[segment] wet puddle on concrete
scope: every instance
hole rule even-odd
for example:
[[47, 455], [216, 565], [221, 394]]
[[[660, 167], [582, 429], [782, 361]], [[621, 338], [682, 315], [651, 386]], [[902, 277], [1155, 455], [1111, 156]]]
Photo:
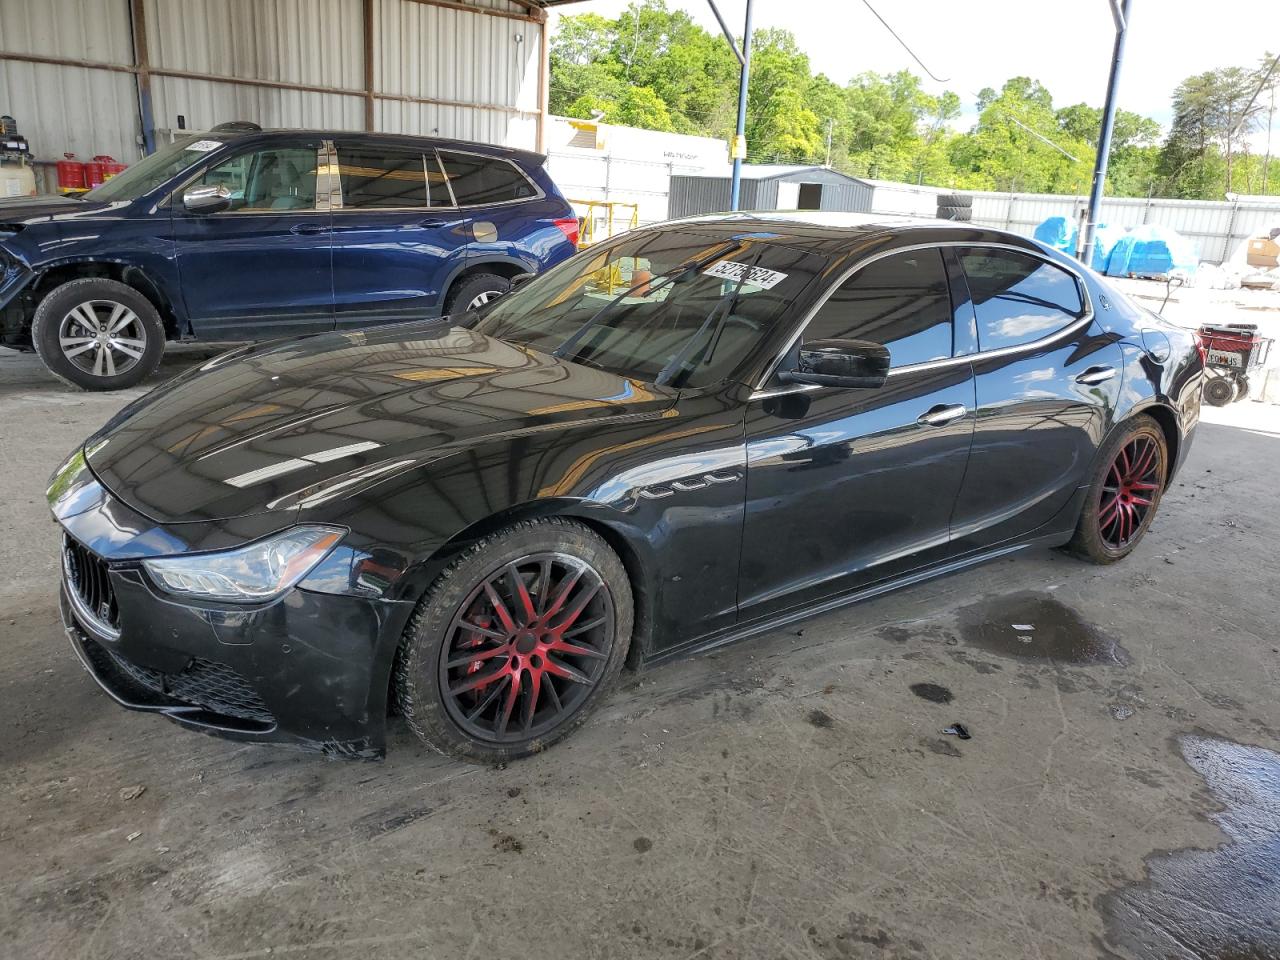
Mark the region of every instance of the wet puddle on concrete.
[[1049, 595], [1030, 591], [996, 597], [959, 609], [958, 624], [962, 639], [968, 645], [1005, 657], [1031, 661], [1048, 661], [1073, 664], [1111, 664], [1126, 665], [1131, 662], [1128, 654], [1115, 641], [1081, 618], [1070, 608]]
[[1147, 860], [1148, 879], [1102, 897], [1100, 904], [1106, 927], [1106, 946], [1141, 960], [1269, 960], [1280, 958], [1280, 755], [1265, 749], [1189, 735], [1180, 741], [1184, 759], [1200, 773], [1225, 810], [1209, 815], [1227, 835], [1228, 841], [1214, 850], [1185, 850], [1154, 855]]

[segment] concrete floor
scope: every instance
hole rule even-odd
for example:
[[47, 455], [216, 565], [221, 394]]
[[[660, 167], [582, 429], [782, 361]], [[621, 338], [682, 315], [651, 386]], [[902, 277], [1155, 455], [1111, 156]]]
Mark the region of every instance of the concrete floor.
[[[47, 474], [77, 442], [139, 391], [103, 396], [70, 392], [46, 377], [31, 357], [0, 356], [0, 484], [4, 489], [0, 619], [0, 956], [7, 958], [463, 958], [924, 958], [1280, 956], [1276, 871], [1261, 870], [1244, 907], [1231, 891], [1254, 860], [1232, 859], [1240, 824], [1229, 813], [1242, 796], [1263, 810], [1247, 850], [1280, 848], [1274, 795], [1232, 791], [1223, 770], [1265, 771], [1266, 750], [1238, 753], [1236, 768], [1203, 744], [1280, 746], [1276, 477], [1280, 475], [1280, 409], [1245, 403], [1213, 413], [1146, 541], [1129, 561], [1103, 570], [1042, 549], [913, 588], [709, 655], [628, 676], [584, 731], [546, 755], [493, 770], [453, 763], [426, 752], [398, 724], [385, 763], [338, 762], [209, 739], [113, 706], [78, 665], [59, 627], [55, 601], [57, 537], [42, 500]], [[1160, 886], [1176, 865], [1221, 845], [1220, 886], [1236, 912]], [[164, 376], [209, 353], [188, 350], [165, 361]], [[1010, 634], [1025, 617], [1039, 618], [1030, 643]], [[940, 732], [958, 720], [973, 734], [966, 742]]]

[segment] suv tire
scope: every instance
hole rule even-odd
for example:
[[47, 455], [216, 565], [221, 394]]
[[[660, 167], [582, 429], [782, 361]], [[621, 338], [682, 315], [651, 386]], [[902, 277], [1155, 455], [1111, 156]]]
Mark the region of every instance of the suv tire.
[[135, 386], [151, 374], [159, 364], [165, 347], [165, 330], [155, 306], [137, 290], [121, 282], [103, 278], [87, 278], [61, 284], [43, 298], [36, 309], [32, 324], [32, 344], [47, 369], [57, 378], [74, 387], [92, 391], [108, 391]]
[[492, 273], [477, 273], [466, 277], [455, 284], [446, 297], [443, 315], [448, 316], [478, 307], [509, 292], [511, 285], [507, 279]]

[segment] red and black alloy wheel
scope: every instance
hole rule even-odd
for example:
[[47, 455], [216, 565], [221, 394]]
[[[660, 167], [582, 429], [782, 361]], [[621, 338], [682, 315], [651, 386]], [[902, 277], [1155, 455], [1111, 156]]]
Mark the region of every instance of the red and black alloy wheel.
[[475, 587], [449, 626], [440, 663], [440, 682], [449, 715], [466, 733], [481, 739], [501, 742], [523, 740], [553, 728], [575, 709], [602, 677], [614, 636], [614, 606], [600, 574], [583, 561], [563, 554], [543, 553], [524, 557], [503, 566]]
[[1112, 462], [1100, 493], [1097, 515], [1098, 531], [1103, 542], [1114, 549], [1119, 550], [1129, 546], [1144, 529], [1160, 489], [1163, 476], [1163, 460], [1160, 447], [1152, 436], [1139, 435], [1123, 446]]
[[620, 557], [598, 533], [571, 518], [552, 517], [518, 522], [474, 543], [447, 566], [419, 603], [406, 629], [393, 676], [397, 703], [409, 727], [428, 745], [451, 756], [482, 762], [502, 762], [539, 752], [579, 727], [599, 703], [624, 665], [630, 645], [635, 612], [630, 581]]
[[1118, 427], [1099, 452], [1090, 486], [1069, 549], [1081, 558], [1102, 564], [1112, 563], [1128, 555], [1150, 527], [1160, 503], [1169, 470], [1167, 441], [1160, 426], [1147, 415], [1139, 415]]

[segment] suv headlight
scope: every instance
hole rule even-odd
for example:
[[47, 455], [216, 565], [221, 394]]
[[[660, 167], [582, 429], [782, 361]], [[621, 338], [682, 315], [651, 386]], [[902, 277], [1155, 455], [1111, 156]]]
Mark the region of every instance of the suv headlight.
[[204, 599], [238, 602], [266, 600], [280, 594], [299, 581], [316, 566], [344, 535], [345, 530], [323, 526], [298, 526], [240, 548], [214, 553], [142, 560], [143, 566], [160, 586], [171, 593]]

